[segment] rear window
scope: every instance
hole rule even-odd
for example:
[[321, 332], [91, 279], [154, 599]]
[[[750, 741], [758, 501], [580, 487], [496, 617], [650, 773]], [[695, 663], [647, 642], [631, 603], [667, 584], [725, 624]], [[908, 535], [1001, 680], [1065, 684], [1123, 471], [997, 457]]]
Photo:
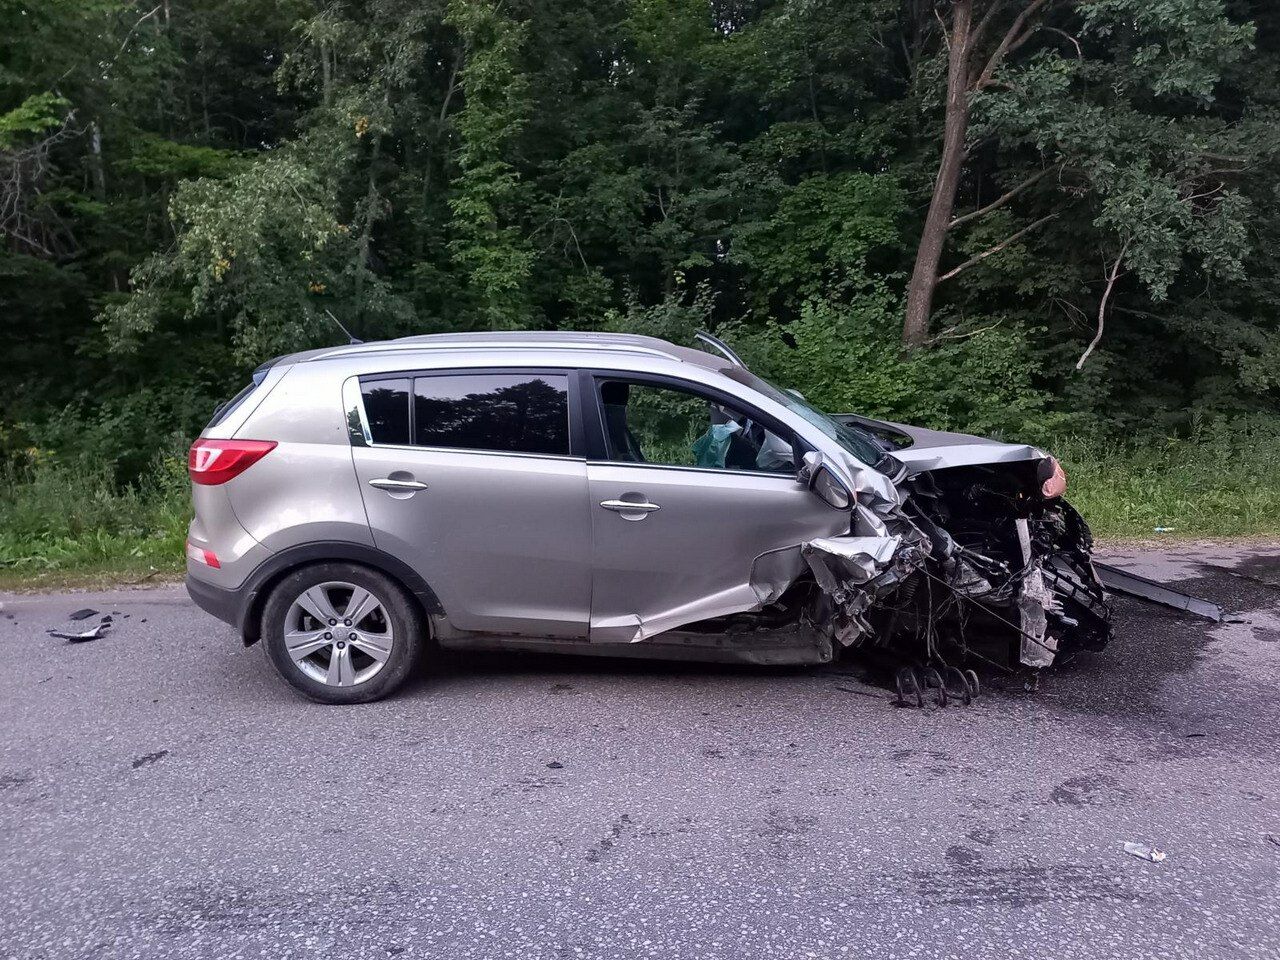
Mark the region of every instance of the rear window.
[[254, 371], [250, 382], [229, 400], [219, 405], [215, 410], [211, 419], [203, 429], [207, 431], [217, 426], [225, 420], [252, 395], [258, 386], [262, 383], [270, 369], [281, 358], [277, 357], [262, 364]]
[[425, 446], [552, 455], [569, 455], [568, 398], [568, 377], [537, 374], [469, 374], [419, 377], [415, 379], [412, 411], [414, 443]]
[[361, 386], [365, 411], [373, 443], [405, 445], [410, 444], [410, 414], [409, 409], [410, 379], [381, 380], [365, 383]]

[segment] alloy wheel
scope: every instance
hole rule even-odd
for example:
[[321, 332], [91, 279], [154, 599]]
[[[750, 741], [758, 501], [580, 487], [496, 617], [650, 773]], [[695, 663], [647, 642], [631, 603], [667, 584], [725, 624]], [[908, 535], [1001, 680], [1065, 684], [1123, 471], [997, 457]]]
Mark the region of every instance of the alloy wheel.
[[310, 587], [294, 600], [285, 617], [284, 628], [285, 647], [294, 664], [310, 678], [330, 686], [351, 687], [367, 682], [383, 668], [390, 656], [394, 640], [392, 623], [383, 602], [366, 588], [348, 582], [332, 581]]

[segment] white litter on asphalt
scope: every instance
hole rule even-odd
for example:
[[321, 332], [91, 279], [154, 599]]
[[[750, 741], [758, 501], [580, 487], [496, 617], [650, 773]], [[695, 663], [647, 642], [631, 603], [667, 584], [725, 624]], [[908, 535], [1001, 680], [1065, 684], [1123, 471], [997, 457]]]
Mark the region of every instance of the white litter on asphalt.
[[1148, 845], [1134, 842], [1126, 842], [1124, 845], [1125, 852], [1138, 858], [1152, 862], [1161, 862], [1165, 860], [1167, 854], [1163, 851]]

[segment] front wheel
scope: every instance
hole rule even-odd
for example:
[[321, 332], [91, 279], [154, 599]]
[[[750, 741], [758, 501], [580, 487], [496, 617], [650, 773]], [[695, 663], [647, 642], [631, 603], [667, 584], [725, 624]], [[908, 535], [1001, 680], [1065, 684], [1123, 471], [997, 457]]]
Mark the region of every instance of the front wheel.
[[381, 573], [362, 566], [335, 562], [308, 567], [288, 575], [273, 589], [264, 610], [262, 632], [267, 653], [280, 676], [311, 699], [331, 705], [374, 701], [394, 692], [413, 670], [426, 633], [422, 616], [401, 587]]

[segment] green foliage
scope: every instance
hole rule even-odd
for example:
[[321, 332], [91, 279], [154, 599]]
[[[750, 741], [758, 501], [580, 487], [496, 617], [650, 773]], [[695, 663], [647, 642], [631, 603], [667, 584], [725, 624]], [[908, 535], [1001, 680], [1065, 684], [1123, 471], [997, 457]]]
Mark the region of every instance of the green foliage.
[[130, 155], [119, 160], [115, 165], [118, 171], [163, 180], [225, 177], [242, 165], [234, 152], [205, 146], [180, 143], [145, 133], [132, 138]]
[[896, 183], [889, 177], [853, 172], [836, 175], [816, 175], [805, 179], [783, 194], [777, 207], [766, 223], [741, 227], [734, 248], [734, 258], [757, 275], [760, 293], [797, 302], [865, 284], [871, 253], [893, 247], [902, 240], [897, 224], [906, 204]]
[[[1277, 416], [1280, 385], [1280, 7], [1257, 0], [1097, 0], [1056, 4], [977, 96], [957, 216], [976, 212], [1039, 171], [1050, 172], [1000, 208], [951, 230], [944, 270], [1022, 235], [939, 288], [929, 348], [904, 357], [898, 348], [904, 287], [937, 169], [946, 56], [935, 4], [882, 0], [607, 0], [577, 5], [538, 0], [228, 0], [160, 5], [114, 0], [1, 1], [0, 69], [0, 209], [21, 214], [0, 245], [1, 462], [91, 466], [125, 487], [147, 475], [159, 452], [192, 433], [258, 362], [278, 353], [339, 341], [329, 311], [362, 338], [448, 330], [531, 327], [632, 330], [688, 343], [700, 327], [723, 334], [769, 376], [825, 407], [1033, 441], [1060, 434], [1183, 437], [1212, 418]], [[1113, 267], [1117, 272], [1100, 349], [1075, 373]], [[1005, 4], [992, 29], [1010, 25], [1018, 5]]]
[[532, 255], [518, 228], [509, 224], [503, 214], [518, 197], [518, 175], [507, 157], [510, 141], [519, 133], [529, 107], [528, 82], [517, 62], [528, 28], [502, 13], [502, 5], [491, 0], [452, 0], [447, 20], [459, 30], [467, 56], [461, 77], [465, 103], [456, 120], [461, 146], [458, 158], [459, 173], [455, 181], [456, 194], [449, 199], [456, 236], [449, 244], [454, 259], [468, 277], [479, 321], [493, 330], [520, 327], [529, 315], [526, 293]]
[[894, 320], [901, 310], [897, 300], [883, 289], [857, 296], [847, 305], [812, 299], [803, 305], [799, 318], [786, 326], [772, 321], [758, 334], [734, 328], [729, 337], [754, 369], [783, 388], [796, 389], [818, 408], [833, 412], [849, 412], [935, 427], [1028, 439], [1048, 436], [1071, 425], [1071, 418], [1051, 411], [1052, 397], [1036, 386], [1036, 368], [1027, 361], [1033, 333], [1006, 322], [976, 322], [972, 329], [948, 331], [948, 338], [928, 354], [902, 353]]
[[60, 571], [112, 570], [117, 577], [125, 571], [172, 573], [179, 569], [190, 515], [189, 483], [182, 460], [173, 459], [162, 462], [138, 483], [121, 489], [106, 472], [49, 465], [0, 474], [0, 581], [21, 583], [37, 575]]
[[[351, 258], [351, 228], [336, 219], [324, 181], [306, 165], [275, 156], [272, 162], [258, 162], [224, 180], [203, 179], [182, 183], [172, 203], [171, 214], [182, 230], [175, 250], [146, 259], [132, 272], [136, 295], [107, 306], [102, 318], [113, 341], [124, 350], [156, 330], [174, 306], [167, 294], [175, 288], [190, 290], [183, 316], [224, 322], [229, 328], [238, 353], [247, 359], [272, 355], [322, 340], [332, 329], [321, 313], [327, 298], [341, 294], [353, 281], [346, 268]], [[364, 295], [376, 306], [372, 312], [394, 313], [399, 306], [381, 283]]]
[[1058, 440], [1053, 448], [1064, 463], [1069, 479], [1068, 495], [1098, 533], [1112, 537], [1154, 539], [1156, 528], [1169, 529], [1176, 537], [1262, 535], [1280, 533], [1280, 425], [1272, 418], [1199, 421], [1187, 437], [1145, 437], [1141, 443], [1099, 442], [1096, 438]]
[[31, 95], [18, 106], [0, 115], [0, 149], [12, 149], [31, 136], [61, 125], [69, 103], [65, 98], [49, 92]]

